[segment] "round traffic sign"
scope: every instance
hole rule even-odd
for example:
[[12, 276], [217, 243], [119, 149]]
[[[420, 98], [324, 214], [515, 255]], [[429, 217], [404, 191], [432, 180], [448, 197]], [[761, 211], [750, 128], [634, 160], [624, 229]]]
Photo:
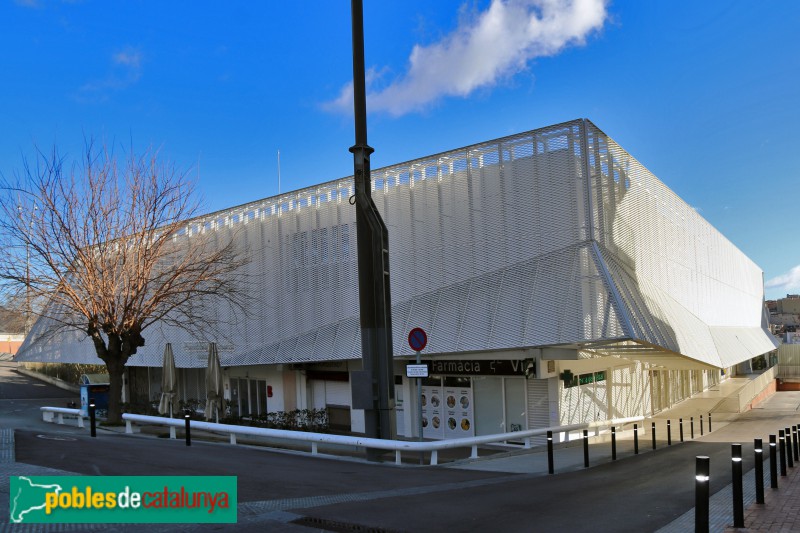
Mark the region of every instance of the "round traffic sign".
[[421, 328], [414, 328], [409, 332], [408, 339], [408, 343], [412, 350], [417, 351], [422, 351], [427, 344], [427, 335], [425, 331]]

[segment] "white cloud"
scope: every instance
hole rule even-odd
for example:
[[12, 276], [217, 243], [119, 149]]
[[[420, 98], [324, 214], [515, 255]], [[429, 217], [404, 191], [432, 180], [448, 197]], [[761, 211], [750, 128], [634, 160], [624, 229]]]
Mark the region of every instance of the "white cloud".
[[141, 68], [142, 60], [142, 54], [139, 50], [128, 48], [124, 50], [113, 54], [112, 59], [115, 64], [126, 66], [137, 71]]
[[788, 291], [796, 290], [800, 289], [800, 265], [793, 268], [786, 273], [773, 278], [769, 280], [764, 284], [767, 289], [780, 289]]
[[121, 90], [137, 82], [141, 77], [142, 73], [143, 55], [141, 51], [131, 47], [129, 47], [114, 53], [111, 57], [113, 68], [104, 78], [88, 82], [79, 88], [76, 98], [80, 101], [86, 102], [103, 101], [107, 99], [110, 92]]
[[[422, 109], [443, 97], [452, 96], [467, 96], [479, 88], [490, 87], [526, 69], [531, 59], [554, 55], [571, 45], [581, 45], [591, 33], [601, 29], [607, 17], [606, 6], [607, 0], [493, 0], [485, 11], [463, 19], [454, 31], [439, 41], [425, 46], [415, 45], [410, 55], [408, 69], [403, 75], [383, 88], [368, 90], [368, 103], [370, 111], [382, 111], [397, 116]], [[342, 89], [338, 98], [325, 106], [329, 109], [352, 110], [352, 82]], [[378, 81], [382, 76], [372, 79]]]

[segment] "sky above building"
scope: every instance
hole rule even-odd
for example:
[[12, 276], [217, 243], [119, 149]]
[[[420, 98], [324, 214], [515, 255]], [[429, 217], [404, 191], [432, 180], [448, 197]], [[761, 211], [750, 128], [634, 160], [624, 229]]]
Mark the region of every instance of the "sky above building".
[[[376, 149], [371, 166], [375, 168], [576, 118], [589, 118], [671, 188], [763, 269], [768, 299], [800, 291], [800, 245], [797, 238], [800, 179], [800, 31], [800, 3], [794, 0], [728, 1], [479, 0], [475, 1], [364, 1], [370, 145]], [[86, 138], [98, 139], [120, 150], [159, 147], [162, 155], [196, 178], [205, 211], [214, 211], [352, 174], [352, 67], [350, 3], [345, 0], [274, 2], [109, 2], [86, 0], [0, 0], [0, 174], [8, 178], [23, 170], [23, 161], [55, 146], [69, 159], [79, 158]]]

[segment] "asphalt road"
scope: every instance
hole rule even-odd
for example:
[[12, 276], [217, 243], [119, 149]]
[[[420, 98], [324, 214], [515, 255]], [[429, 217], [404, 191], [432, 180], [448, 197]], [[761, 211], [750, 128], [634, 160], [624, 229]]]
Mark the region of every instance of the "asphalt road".
[[[59, 431], [16, 431], [16, 461], [89, 475], [237, 475], [239, 502], [251, 502], [269, 511], [291, 512], [301, 517], [313, 517], [318, 525], [337, 523], [394, 531], [484, 531], [495, 529], [506, 531], [654, 531], [694, 507], [694, 456], [710, 455], [712, 468], [712, 494], [730, 482], [730, 444], [691, 442], [587, 469], [551, 476], [472, 471], [438, 467], [408, 468], [320, 458], [219, 444], [194, 442], [189, 448], [182, 441], [100, 432], [96, 439]], [[748, 460], [743, 467], [747, 470], [753, 465]]]
[[[638, 532], [655, 531], [694, 507], [694, 459], [698, 454], [711, 456], [711, 494], [730, 483], [730, 443], [694, 441], [555, 476], [456, 469], [444, 467], [420, 467], [373, 464], [355, 460], [331, 459], [217, 443], [194, 442], [190, 448], [181, 441], [100, 430], [96, 439], [89, 438], [87, 430], [42, 423], [37, 411], [32, 419], [25, 411], [9, 417], [8, 409], [23, 401], [31, 409], [48, 401], [34, 398], [0, 400], [0, 427], [15, 421], [16, 465], [35, 465], [89, 475], [237, 475], [240, 523], [235, 526], [181, 526], [178, 530], [251, 531], [464, 531], [585, 532], [593, 531]], [[0, 391], [7, 395], [39, 394], [37, 384], [11, 383], [0, 372]], [[752, 467], [752, 444], [745, 443], [745, 472]], [[175, 530], [175, 526], [158, 526], [159, 531]]]

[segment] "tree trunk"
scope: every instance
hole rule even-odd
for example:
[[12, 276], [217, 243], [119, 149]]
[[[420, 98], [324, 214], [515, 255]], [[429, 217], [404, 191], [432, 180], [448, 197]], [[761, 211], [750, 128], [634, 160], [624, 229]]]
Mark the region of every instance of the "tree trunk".
[[122, 422], [121, 399], [123, 383], [124, 364], [120, 363], [121, 354], [109, 354], [108, 360], [106, 360], [106, 366], [109, 374], [110, 382], [110, 387], [108, 399], [108, 406], [107, 421], [112, 424], [118, 424]]

